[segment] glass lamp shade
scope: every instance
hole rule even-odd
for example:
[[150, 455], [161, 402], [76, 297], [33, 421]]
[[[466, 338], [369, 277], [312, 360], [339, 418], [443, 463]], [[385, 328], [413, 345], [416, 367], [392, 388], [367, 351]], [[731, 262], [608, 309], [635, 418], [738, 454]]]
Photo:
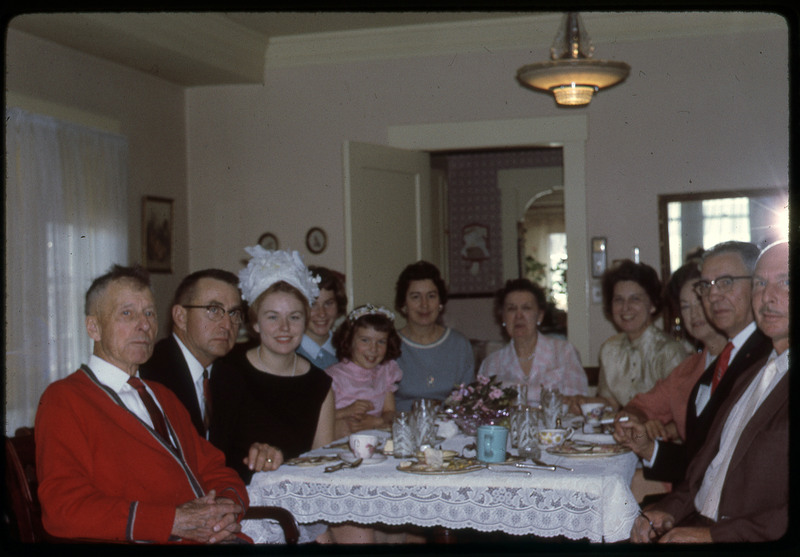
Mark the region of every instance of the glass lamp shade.
[[557, 104], [576, 105], [588, 104], [594, 91], [614, 85], [625, 79], [629, 74], [630, 66], [623, 62], [579, 58], [577, 59], [563, 59], [527, 65], [520, 68], [517, 73], [517, 79], [524, 85], [534, 89], [554, 92]]

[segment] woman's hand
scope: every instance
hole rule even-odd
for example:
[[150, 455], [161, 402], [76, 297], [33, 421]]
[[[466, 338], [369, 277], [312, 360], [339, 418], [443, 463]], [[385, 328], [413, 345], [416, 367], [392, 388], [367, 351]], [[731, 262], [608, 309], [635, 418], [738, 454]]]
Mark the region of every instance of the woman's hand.
[[276, 470], [284, 461], [284, 457], [281, 450], [265, 443], [256, 443], [251, 444], [248, 455], [243, 460], [249, 469], [257, 472], [262, 471], [269, 471]]
[[650, 439], [669, 440], [671, 437], [665, 425], [659, 420], [647, 420], [644, 424], [646, 433]]

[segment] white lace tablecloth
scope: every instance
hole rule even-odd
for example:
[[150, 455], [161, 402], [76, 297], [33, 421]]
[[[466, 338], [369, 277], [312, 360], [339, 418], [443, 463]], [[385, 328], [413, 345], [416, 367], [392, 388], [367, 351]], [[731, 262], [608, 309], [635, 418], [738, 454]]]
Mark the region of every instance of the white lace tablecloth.
[[[353, 522], [364, 524], [381, 523], [391, 525], [411, 524], [424, 527], [438, 526], [450, 529], [472, 528], [479, 531], [502, 531], [512, 535], [563, 536], [572, 539], [587, 539], [594, 542], [613, 542], [627, 539], [639, 507], [629, 487], [638, 459], [631, 453], [610, 457], [572, 458], [543, 453], [542, 461], [572, 467], [573, 471], [530, 470], [530, 476], [517, 472], [502, 472], [485, 469], [470, 473], [453, 475], [416, 475], [395, 470], [400, 460], [390, 457], [380, 464], [366, 465], [333, 473], [323, 473], [324, 466], [310, 467], [283, 466], [277, 471], [254, 474], [248, 489], [252, 505], [276, 505], [289, 509], [300, 524]], [[258, 543], [275, 540], [275, 531], [262, 521], [245, 521], [243, 530]], [[459, 450], [475, 438], [459, 435], [443, 443], [443, 448]], [[309, 454], [336, 454], [337, 450], [319, 449]]]

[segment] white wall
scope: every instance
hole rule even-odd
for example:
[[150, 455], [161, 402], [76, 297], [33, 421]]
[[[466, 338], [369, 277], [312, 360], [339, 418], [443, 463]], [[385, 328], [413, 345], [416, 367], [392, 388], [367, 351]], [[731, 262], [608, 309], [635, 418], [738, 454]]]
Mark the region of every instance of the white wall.
[[158, 305], [162, 335], [166, 326], [167, 308], [180, 279], [188, 273], [190, 243], [187, 235], [185, 118], [183, 88], [133, 70], [80, 53], [14, 30], [8, 30], [6, 46], [6, 89], [12, 96], [26, 100], [22, 108], [38, 110], [44, 105], [51, 116], [70, 119], [84, 125], [104, 125], [127, 137], [129, 144], [129, 238], [130, 260], [118, 263], [141, 262], [141, 196], [152, 195], [175, 199], [175, 247], [174, 274], [153, 274], [152, 279]]
[[[265, 86], [200, 87], [187, 91], [187, 110], [191, 268], [214, 265], [237, 270], [245, 256], [242, 247], [253, 244], [264, 231], [276, 233], [282, 246], [304, 251], [304, 236], [309, 227], [320, 226], [328, 231], [330, 248], [319, 256], [306, 255], [306, 262], [344, 268], [341, 147], [344, 139], [386, 144], [388, 126], [585, 114], [589, 120], [589, 138], [586, 145], [587, 235], [608, 237], [609, 261], [630, 256], [634, 246], [639, 246], [642, 261], [658, 268], [657, 194], [788, 185], [788, 63], [787, 34], [771, 32], [670, 40], [655, 40], [595, 46], [597, 54], [613, 50], [613, 58], [626, 61], [633, 67], [626, 83], [599, 93], [588, 108], [560, 109], [546, 96], [521, 88], [513, 78], [518, 66], [540, 60], [527, 50], [287, 68], [268, 68]], [[600, 343], [613, 332], [597, 304], [590, 311], [591, 353], [596, 356]]]

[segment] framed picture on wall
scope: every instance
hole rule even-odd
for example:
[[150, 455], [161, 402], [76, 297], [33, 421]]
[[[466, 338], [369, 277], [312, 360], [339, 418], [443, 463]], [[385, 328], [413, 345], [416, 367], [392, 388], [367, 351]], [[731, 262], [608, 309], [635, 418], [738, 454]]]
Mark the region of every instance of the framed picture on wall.
[[173, 223], [174, 217], [173, 208], [174, 200], [160, 197], [144, 196], [142, 202], [142, 239], [143, 265], [148, 271], [158, 273], [173, 273]]

